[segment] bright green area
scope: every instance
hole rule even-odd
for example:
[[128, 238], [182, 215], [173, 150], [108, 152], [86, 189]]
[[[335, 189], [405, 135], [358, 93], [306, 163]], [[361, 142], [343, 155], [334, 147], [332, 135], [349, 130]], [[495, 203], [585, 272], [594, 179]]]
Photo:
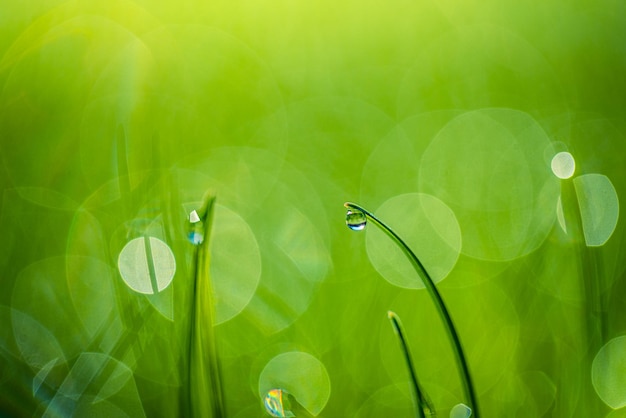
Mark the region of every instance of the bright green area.
[[[420, 381], [442, 418], [464, 402], [451, 348], [431, 300], [389, 239], [369, 225], [356, 233], [345, 227], [345, 200], [361, 204], [392, 226], [422, 260], [436, 281], [462, 340], [484, 417], [622, 417], [626, 383], [614, 366], [621, 367], [626, 321], [625, 231], [619, 203], [626, 195], [626, 77], [626, 4], [620, 1], [481, 1], [433, 0], [369, 2], [94, 0], [7, 0], [0, 7], [0, 321], [0, 416], [182, 416], [211, 404], [221, 388], [227, 417], [265, 417], [264, 397], [271, 389], [284, 389], [305, 412], [326, 418], [413, 415], [407, 369], [386, 315], [390, 309], [401, 315]], [[209, 274], [195, 274], [196, 247], [188, 241], [190, 212], [198, 210], [207, 191], [217, 198], [211, 222]], [[218, 378], [190, 368], [203, 349], [214, 342], [220, 369]], [[553, 156], [566, 151], [576, 160], [572, 178], [560, 179], [553, 173]], [[194, 277], [210, 277], [214, 295], [194, 298]], [[190, 373], [202, 385], [190, 389]], [[569, 159], [557, 171], [570, 171]]]

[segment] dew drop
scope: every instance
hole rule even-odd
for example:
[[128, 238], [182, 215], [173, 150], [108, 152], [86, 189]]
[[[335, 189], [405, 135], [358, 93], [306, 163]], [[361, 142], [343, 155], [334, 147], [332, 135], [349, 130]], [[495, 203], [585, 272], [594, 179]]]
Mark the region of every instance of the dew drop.
[[264, 405], [267, 411], [271, 416], [276, 417], [296, 417], [291, 411], [288, 399], [288, 393], [282, 389], [271, 389], [266, 395], [264, 399]]
[[358, 210], [351, 210], [349, 209], [346, 214], [346, 224], [350, 229], [355, 231], [359, 231], [363, 230], [366, 226], [367, 220], [365, 213]]
[[199, 245], [203, 242], [204, 238], [202, 234], [196, 231], [192, 231], [188, 234], [188, 238], [191, 243], [195, 245]]
[[189, 218], [189, 220], [191, 224], [199, 222], [201, 220], [196, 210], [194, 210], [190, 213]]
[[204, 239], [203, 229], [204, 225], [199, 216], [196, 210], [193, 210], [189, 215], [189, 227], [188, 240], [194, 245], [198, 245], [202, 243]]

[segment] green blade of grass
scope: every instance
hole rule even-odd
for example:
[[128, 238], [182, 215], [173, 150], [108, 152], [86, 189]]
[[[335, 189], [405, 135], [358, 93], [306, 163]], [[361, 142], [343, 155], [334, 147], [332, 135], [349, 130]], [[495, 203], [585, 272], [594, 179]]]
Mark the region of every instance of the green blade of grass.
[[414, 400], [416, 404], [416, 413], [418, 418], [432, 417], [436, 416], [436, 410], [428, 398], [425, 392], [419, 383], [414, 367], [412, 358], [408, 344], [404, 336], [404, 332], [402, 324], [397, 314], [392, 311], [388, 311], [388, 316], [396, 335], [397, 335], [405, 358], [411, 381], [411, 386], [413, 390]]
[[189, 355], [189, 408], [192, 417], [222, 418], [226, 416], [217, 350], [215, 335], [213, 328], [213, 292], [209, 275], [209, 237], [211, 228], [215, 197], [208, 193], [204, 196], [203, 207], [197, 212], [203, 225], [203, 241], [195, 247], [194, 262], [195, 267], [192, 298]]
[[460, 376], [464, 392], [465, 397], [475, 417], [479, 418], [478, 404], [470, 373], [468, 364], [465, 357], [461, 342], [451, 317], [444, 302], [433, 281], [421, 262], [404, 241], [388, 226], [380, 220], [373, 214], [355, 203], [347, 202], [343, 205], [350, 210], [361, 212], [387, 235], [402, 251], [409, 260], [417, 273], [422, 279], [426, 289], [434, 304], [446, 330], [452, 346]]

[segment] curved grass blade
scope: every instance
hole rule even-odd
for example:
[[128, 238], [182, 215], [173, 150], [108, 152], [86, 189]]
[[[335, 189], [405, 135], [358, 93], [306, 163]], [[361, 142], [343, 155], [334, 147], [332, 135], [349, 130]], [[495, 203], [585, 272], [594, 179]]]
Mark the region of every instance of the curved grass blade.
[[355, 203], [347, 202], [343, 205], [353, 213], [356, 211], [362, 213], [387, 235], [402, 251], [409, 260], [417, 273], [422, 279], [426, 289], [434, 304], [446, 330], [452, 346], [463, 387], [464, 393], [470, 408], [474, 413], [475, 417], [479, 418], [478, 404], [469, 369], [463, 350], [462, 345], [453, 322], [443, 300], [432, 279], [421, 262], [404, 241], [388, 226], [380, 220], [373, 214]]
[[388, 311], [388, 316], [396, 335], [397, 335], [405, 358], [411, 381], [411, 386], [413, 390], [414, 400], [416, 404], [416, 413], [418, 418], [436, 417], [436, 411], [432, 403], [419, 383], [413, 364], [412, 358], [408, 344], [404, 336], [404, 331], [400, 319], [397, 314], [392, 311]]

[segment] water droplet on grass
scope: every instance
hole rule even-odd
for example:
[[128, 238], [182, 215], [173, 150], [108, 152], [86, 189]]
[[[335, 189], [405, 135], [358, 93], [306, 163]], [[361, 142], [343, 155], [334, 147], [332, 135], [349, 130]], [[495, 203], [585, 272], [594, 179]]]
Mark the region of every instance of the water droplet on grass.
[[462, 403], [455, 405], [450, 412], [450, 418], [468, 418], [471, 416], [472, 412], [470, 408], [466, 405]]
[[190, 213], [189, 218], [189, 220], [191, 224], [199, 222], [201, 220], [196, 210], [194, 210]]
[[349, 209], [346, 214], [346, 224], [350, 229], [355, 231], [359, 231], [363, 230], [366, 226], [367, 220], [366, 215], [362, 212], [358, 210], [351, 210]]
[[204, 224], [201, 219], [196, 210], [192, 210], [189, 215], [189, 228], [188, 239], [192, 244], [196, 245], [200, 245], [204, 240], [204, 233], [203, 235]]
[[571, 177], [574, 173], [575, 169], [575, 161], [572, 155], [568, 152], [559, 152], [552, 158], [551, 165], [552, 172], [560, 179], [567, 179]]
[[264, 405], [267, 411], [271, 416], [278, 417], [296, 417], [291, 411], [287, 392], [281, 389], [271, 389], [266, 395], [264, 399]]
[[203, 242], [204, 238], [202, 233], [195, 231], [191, 231], [188, 235], [188, 239], [192, 244], [197, 245], [201, 244]]

